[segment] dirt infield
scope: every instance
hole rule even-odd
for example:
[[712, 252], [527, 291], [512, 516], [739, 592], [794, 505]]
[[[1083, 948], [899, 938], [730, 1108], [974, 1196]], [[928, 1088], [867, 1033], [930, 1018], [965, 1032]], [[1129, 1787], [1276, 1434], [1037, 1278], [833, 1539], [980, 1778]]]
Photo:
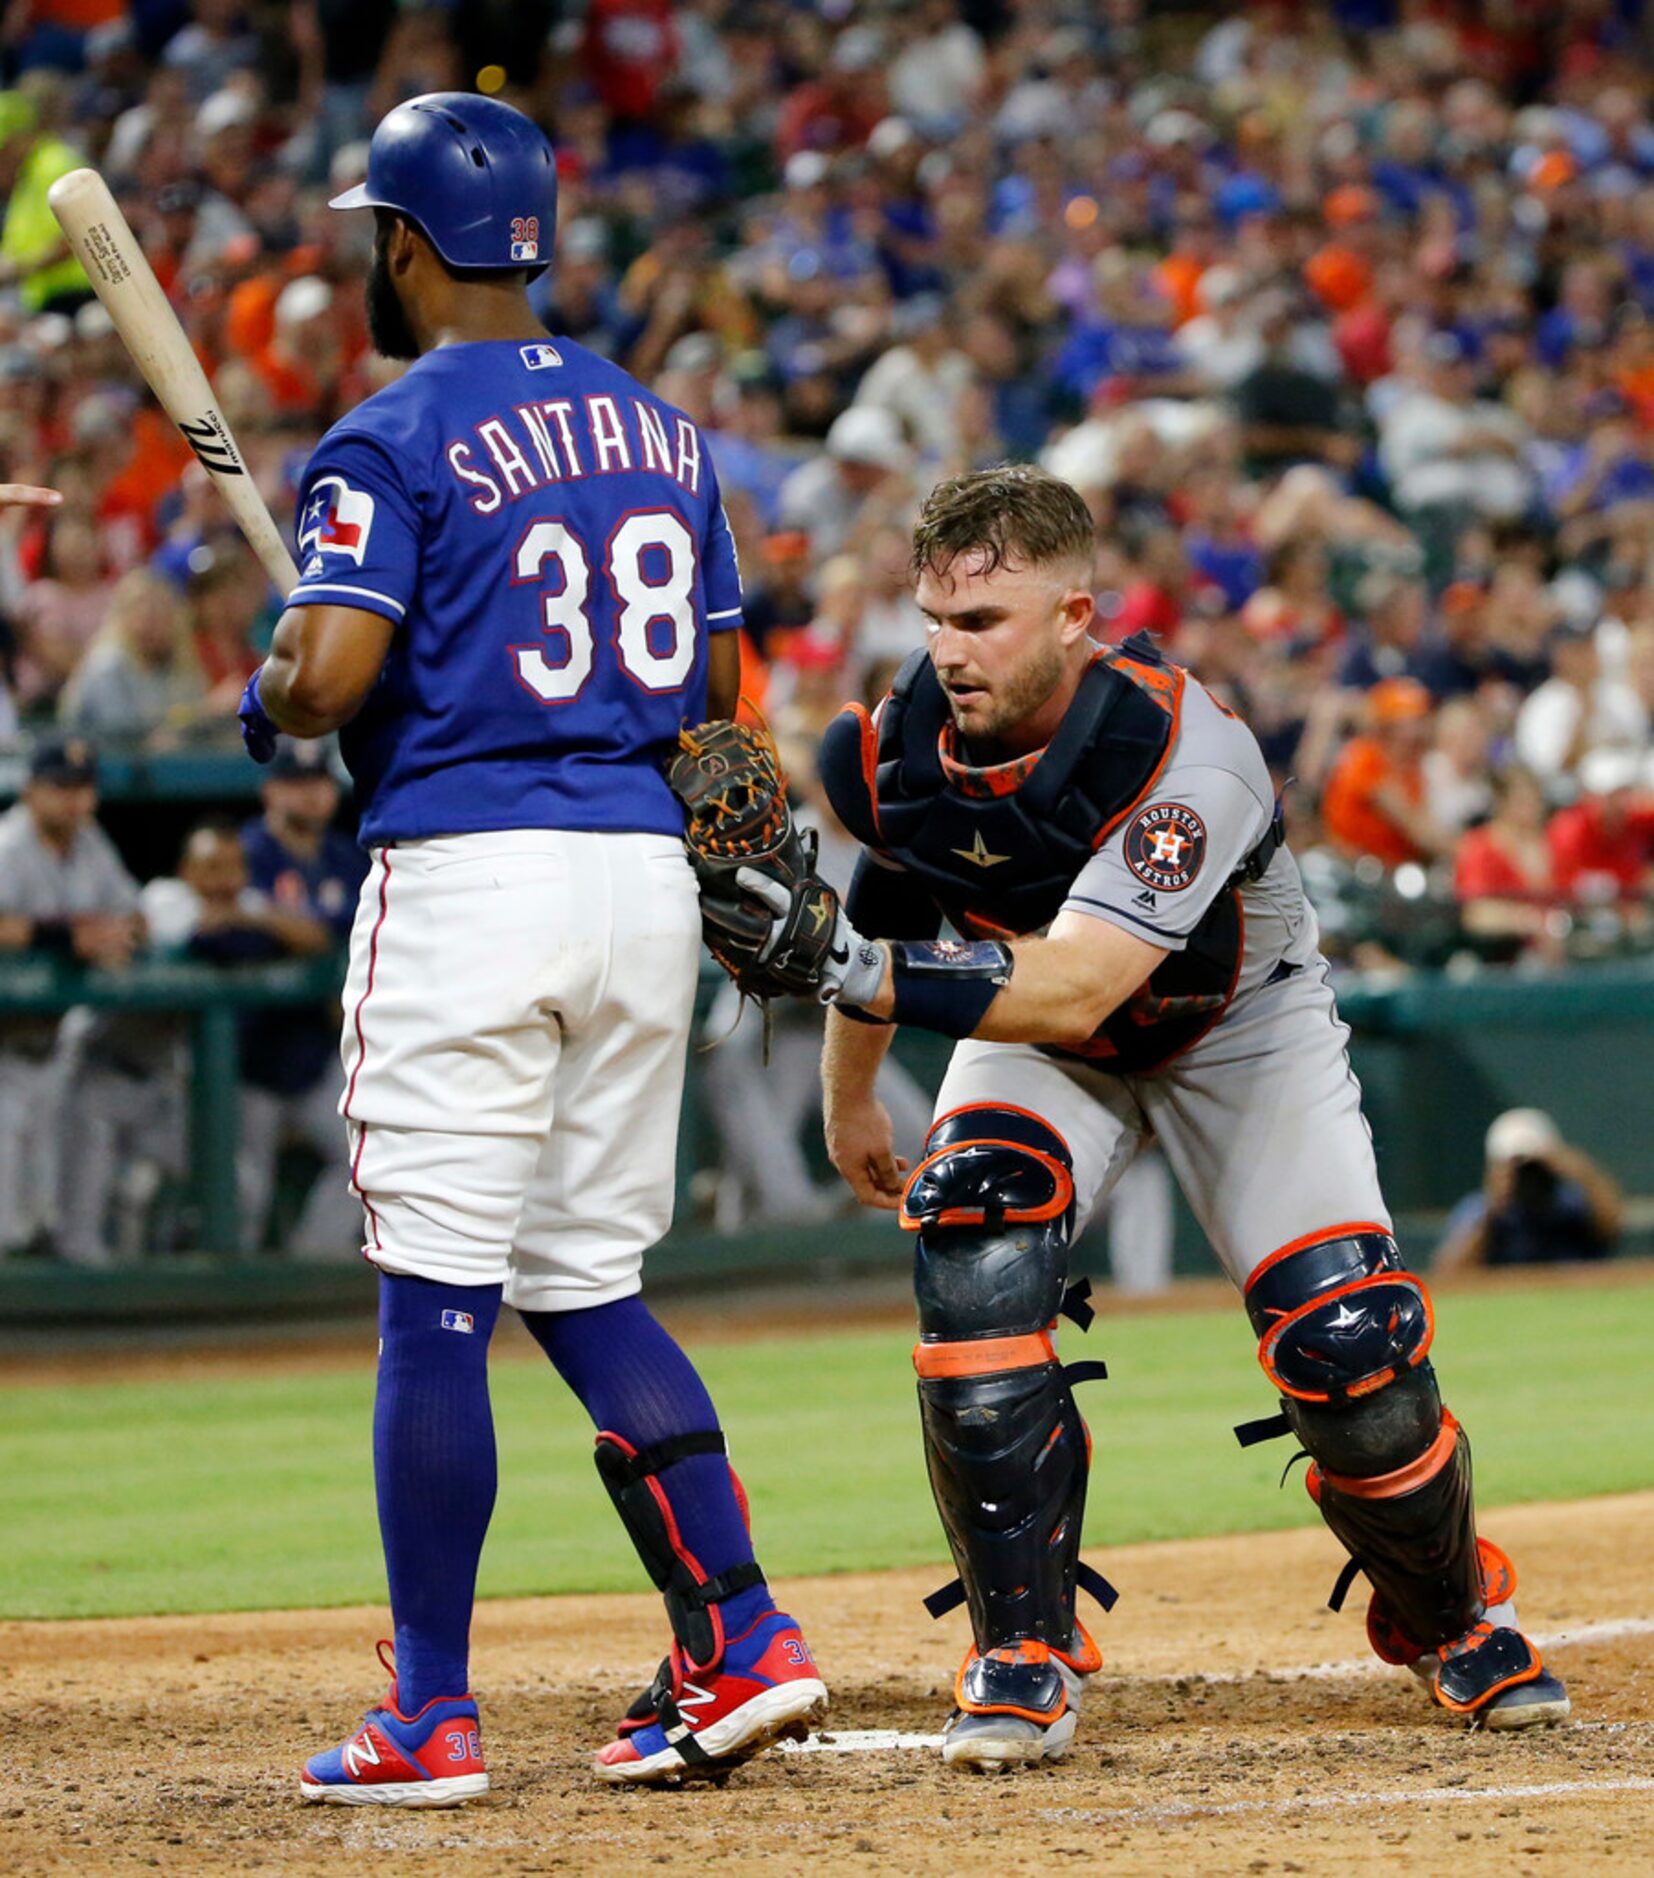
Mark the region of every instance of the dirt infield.
[[1128, 1547], [1092, 1554], [1123, 1590], [1119, 1608], [1100, 1624], [1107, 1667], [1091, 1686], [1075, 1752], [1061, 1767], [995, 1780], [945, 1773], [931, 1748], [848, 1751], [858, 1730], [938, 1731], [964, 1633], [960, 1617], [931, 1626], [916, 1602], [932, 1581], [918, 1573], [793, 1581], [784, 1596], [807, 1626], [834, 1694], [831, 1751], [773, 1753], [717, 1789], [614, 1794], [587, 1779], [584, 1760], [659, 1655], [663, 1625], [652, 1599], [619, 1597], [493, 1602], [480, 1608], [474, 1665], [495, 1792], [463, 1812], [414, 1814], [301, 1806], [294, 1785], [301, 1756], [342, 1737], [379, 1686], [370, 1646], [383, 1618], [366, 1610], [0, 1626], [0, 1861], [7, 1874], [276, 1871], [311, 1874], [599, 1872], [669, 1864], [682, 1869], [1043, 1873], [1066, 1859], [1127, 1875], [1451, 1871], [1456, 1875], [1654, 1871], [1654, 1493], [1497, 1512], [1486, 1525], [1519, 1558], [1524, 1615], [1572, 1686], [1576, 1721], [1532, 1736], [1474, 1736], [1428, 1706], [1409, 1679], [1365, 1660], [1359, 1618], [1322, 1609], [1338, 1554], [1319, 1531]]

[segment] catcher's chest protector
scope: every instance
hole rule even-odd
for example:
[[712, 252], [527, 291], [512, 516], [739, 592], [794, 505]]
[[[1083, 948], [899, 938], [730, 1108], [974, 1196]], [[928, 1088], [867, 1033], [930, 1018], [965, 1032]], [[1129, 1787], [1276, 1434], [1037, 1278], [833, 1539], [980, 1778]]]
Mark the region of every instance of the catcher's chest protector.
[[[946, 697], [926, 651], [907, 659], [875, 718], [853, 705], [829, 725], [818, 759], [821, 778], [835, 812], [857, 840], [893, 858], [923, 883], [954, 928], [968, 936], [999, 939], [1039, 932], [1056, 917], [1083, 866], [1116, 826], [1150, 795], [1177, 735], [1185, 675], [1141, 636], [1095, 658], [1054, 738], [1034, 759], [989, 770], [965, 770], [946, 754], [952, 725]], [[1239, 972], [1243, 937], [1238, 890], [1221, 892], [1181, 953], [1172, 953], [1133, 997], [1077, 1053], [1119, 1070], [1141, 1072], [1163, 1066], [1212, 1027], [1229, 1001]]]

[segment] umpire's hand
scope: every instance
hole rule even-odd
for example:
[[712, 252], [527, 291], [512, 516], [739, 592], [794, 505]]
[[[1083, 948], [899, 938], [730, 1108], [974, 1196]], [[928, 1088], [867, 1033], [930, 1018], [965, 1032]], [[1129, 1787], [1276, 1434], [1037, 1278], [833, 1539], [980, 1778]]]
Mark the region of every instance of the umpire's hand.
[[885, 1106], [874, 1096], [832, 1103], [825, 1116], [825, 1133], [829, 1159], [862, 1204], [886, 1210], [898, 1210], [910, 1163], [894, 1152], [894, 1128]]

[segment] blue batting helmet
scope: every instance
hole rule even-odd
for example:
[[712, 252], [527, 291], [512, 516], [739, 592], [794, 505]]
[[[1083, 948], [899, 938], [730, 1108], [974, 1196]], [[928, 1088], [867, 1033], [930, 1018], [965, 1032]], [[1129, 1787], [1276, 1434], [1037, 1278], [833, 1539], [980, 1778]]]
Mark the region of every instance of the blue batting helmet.
[[417, 224], [445, 262], [454, 267], [544, 270], [552, 253], [556, 208], [556, 161], [549, 139], [528, 116], [501, 102], [475, 93], [445, 92], [418, 96], [393, 108], [377, 126], [370, 144], [366, 180], [331, 201], [333, 209], [381, 207], [397, 211]]

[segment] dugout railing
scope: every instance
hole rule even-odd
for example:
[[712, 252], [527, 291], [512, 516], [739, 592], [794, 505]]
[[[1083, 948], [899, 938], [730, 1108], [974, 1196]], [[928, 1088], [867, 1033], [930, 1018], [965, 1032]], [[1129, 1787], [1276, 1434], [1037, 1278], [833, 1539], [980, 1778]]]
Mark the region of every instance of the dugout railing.
[[[1495, 1113], [1532, 1103], [1550, 1109], [1567, 1137], [1588, 1146], [1632, 1195], [1632, 1248], [1649, 1250], [1654, 1178], [1647, 1167], [1651, 1114], [1649, 1066], [1654, 1057], [1654, 960], [1616, 961], [1536, 979], [1489, 971], [1470, 979], [1430, 973], [1343, 985], [1341, 996], [1386, 1185], [1408, 1253], [1426, 1256], [1445, 1209], [1481, 1180], [1483, 1132]], [[337, 959], [228, 968], [144, 959], [121, 972], [80, 970], [55, 959], [26, 954], [0, 959], [0, 1013], [58, 1013], [76, 1006], [178, 1014], [189, 1028], [190, 1140], [188, 1192], [200, 1250], [85, 1271], [43, 1258], [0, 1261], [0, 1324], [312, 1313], [369, 1305], [372, 1274], [351, 1260], [332, 1266], [296, 1263], [275, 1251], [250, 1258], [221, 1250], [239, 1244], [234, 1161], [238, 1127], [238, 1016], [254, 1007], [309, 1005], [338, 995], [343, 968]], [[858, 1268], [901, 1267], [908, 1249], [888, 1216], [866, 1215], [720, 1234], [699, 1222], [691, 1194], [695, 1173], [716, 1157], [716, 1143], [702, 1096], [702, 1060], [692, 1051], [683, 1129], [678, 1224], [656, 1255], [652, 1272], [657, 1285], [720, 1282], [787, 1271], [820, 1276]], [[939, 1077], [948, 1045], [940, 1038], [904, 1033], [901, 1052], [922, 1081]], [[1214, 1269], [1200, 1234], [1186, 1214], [1179, 1220], [1177, 1268], [1185, 1273]], [[1104, 1270], [1100, 1246], [1086, 1245], [1081, 1263]]]

